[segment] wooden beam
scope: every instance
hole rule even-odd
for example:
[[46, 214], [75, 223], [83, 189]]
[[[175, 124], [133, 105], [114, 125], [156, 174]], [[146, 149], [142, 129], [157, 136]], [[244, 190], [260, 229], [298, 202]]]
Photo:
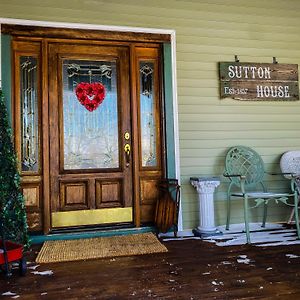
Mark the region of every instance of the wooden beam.
[[35, 37], [46, 38], [58, 38], [96, 40], [122, 41], [139, 42], [160, 42], [158, 43], [170, 42], [171, 36], [168, 34], [147, 33], [131, 32], [111, 31], [93, 30], [75, 29], [61, 28], [49, 27], [27, 26], [16, 25], [2, 24], [1, 29], [2, 33], [17, 36]]

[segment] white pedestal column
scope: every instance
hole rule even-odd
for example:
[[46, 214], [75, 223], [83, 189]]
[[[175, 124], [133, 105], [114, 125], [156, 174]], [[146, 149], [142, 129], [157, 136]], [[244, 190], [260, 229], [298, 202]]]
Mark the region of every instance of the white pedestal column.
[[223, 234], [215, 227], [214, 203], [214, 193], [215, 189], [220, 183], [220, 179], [216, 177], [212, 177], [208, 178], [204, 177], [200, 177], [198, 178], [190, 178], [190, 182], [196, 189], [198, 194], [199, 212], [199, 226], [193, 230], [195, 236], [205, 237], [213, 235], [218, 235]]

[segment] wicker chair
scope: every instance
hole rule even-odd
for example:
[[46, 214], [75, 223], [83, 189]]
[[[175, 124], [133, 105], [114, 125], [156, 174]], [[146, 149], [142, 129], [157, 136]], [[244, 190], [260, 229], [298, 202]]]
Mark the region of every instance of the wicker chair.
[[[273, 200], [278, 204], [279, 201], [287, 205], [290, 205], [296, 208], [298, 207], [298, 193], [296, 189], [292, 189], [291, 193], [278, 193], [268, 192], [263, 182], [263, 178], [265, 174], [264, 165], [262, 159], [256, 151], [248, 147], [240, 146], [230, 148], [226, 156], [224, 176], [230, 179], [227, 195], [227, 218], [226, 229], [229, 229], [230, 218], [231, 200], [234, 197], [242, 199], [244, 206], [244, 219], [247, 243], [250, 244], [249, 216], [248, 211], [261, 205], [264, 205], [264, 212], [263, 216], [262, 227], [265, 227], [267, 212], [267, 204]], [[299, 224], [298, 209], [295, 209], [295, 217], [296, 221], [298, 238], [300, 239], [300, 231]], [[288, 203], [289, 198], [293, 198], [293, 204]], [[291, 180], [294, 181], [293, 177]]]

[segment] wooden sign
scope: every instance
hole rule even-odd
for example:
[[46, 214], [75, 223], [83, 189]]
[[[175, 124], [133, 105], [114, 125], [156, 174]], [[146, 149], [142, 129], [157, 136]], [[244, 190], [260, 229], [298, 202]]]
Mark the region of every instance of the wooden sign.
[[285, 64], [249, 63], [227, 62], [219, 62], [220, 86], [221, 98], [229, 98], [241, 100], [299, 100], [298, 71], [298, 64]]

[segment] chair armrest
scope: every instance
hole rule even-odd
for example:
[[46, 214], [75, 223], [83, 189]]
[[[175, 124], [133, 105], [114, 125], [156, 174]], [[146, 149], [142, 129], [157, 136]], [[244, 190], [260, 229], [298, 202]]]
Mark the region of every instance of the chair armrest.
[[246, 176], [239, 174], [232, 174], [224, 173], [223, 176], [229, 178], [234, 177], [238, 177], [242, 180], [246, 179]]
[[266, 174], [273, 175], [281, 175], [285, 177], [286, 179], [290, 180], [295, 181], [295, 179], [300, 178], [300, 174], [288, 172], [284, 172], [282, 173], [268, 173]]
[[300, 175], [295, 176], [297, 175], [295, 173], [283, 172], [275, 172], [269, 173], [271, 172], [265, 172], [265, 174], [271, 175], [275, 175], [290, 176], [292, 177], [296, 176], [296, 177], [299, 176], [300, 176]]
[[288, 175], [292, 177], [293, 178], [300, 178], [300, 174], [296, 173], [286, 173], [286, 175]]
[[225, 172], [223, 175], [225, 177], [230, 178], [230, 180], [232, 180], [232, 181], [231, 185], [233, 182], [233, 178], [238, 178], [239, 180], [239, 182], [237, 183], [240, 187], [242, 193], [244, 194], [245, 192], [245, 187], [246, 177], [245, 175], [237, 174], [229, 174]]

